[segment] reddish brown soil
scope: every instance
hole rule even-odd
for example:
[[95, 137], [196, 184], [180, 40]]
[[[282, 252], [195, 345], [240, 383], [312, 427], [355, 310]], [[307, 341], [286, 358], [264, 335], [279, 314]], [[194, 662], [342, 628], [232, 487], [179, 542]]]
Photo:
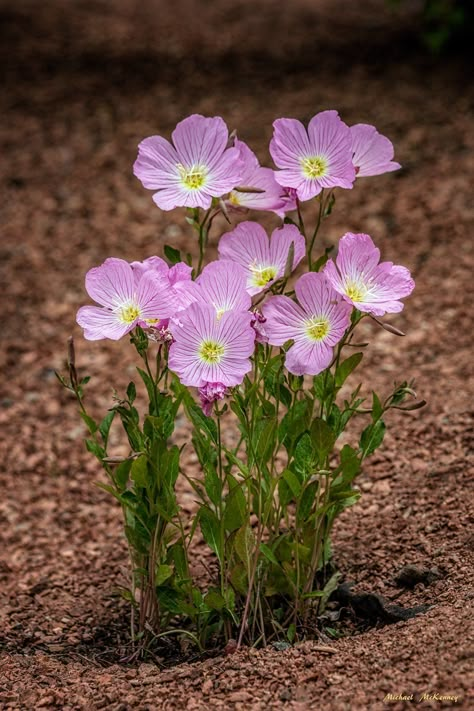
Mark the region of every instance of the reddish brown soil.
[[[7, 709], [293, 709], [472, 708], [472, 509], [472, 478], [471, 322], [474, 151], [472, 75], [462, 58], [430, 59], [421, 53], [409, 31], [412, 15], [390, 15], [383, 3], [346, 0], [212, 3], [91, 0], [10, 3], [0, 1], [3, 124], [1, 128], [1, 242], [2, 323], [0, 557], [0, 707]], [[192, 112], [222, 115], [266, 160], [272, 120], [280, 116], [307, 118], [324, 108], [338, 108], [347, 123], [372, 122], [394, 140], [403, 172], [359, 182], [353, 191], [340, 191], [335, 213], [325, 226], [323, 240], [331, 244], [346, 230], [370, 232], [387, 257], [411, 267], [418, 285], [404, 312], [391, 321], [408, 333], [404, 340], [373, 328], [364, 371], [373, 386], [387, 390], [394, 380], [414, 376], [428, 407], [407, 417], [395, 416], [381, 452], [368, 464], [360, 480], [363, 498], [339, 520], [334, 539], [335, 561], [347, 580], [356, 581], [359, 591], [378, 592], [406, 607], [426, 603], [432, 608], [408, 622], [370, 628], [338, 640], [315, 640], [282, 652], [272, 648], [170, 666], [171, 658], [131, 667], [117, 663], [126, 637], [127, 607], [110, 594], [125, 579], [127, 562], [118, 508], [92, 483], [103, 475], [82, 446], [83, 431], [73, 401], [58, 388], [53, 369], [63, 367], [66, 338], [75, 333], [80, 367], [94, 378], [88, 401], [96, 414], [110, 405], [112, 387], [124, 388], [134, 369], [126, 343], [85, 343], [74, 321], [75, 309], [84, 302], [83, 277], [86, 270], [111, 255], [134, 260], [161, 253], [164, 242], [195, 249], [180, 214], [161, 214], [130, 172], [139, 140], [153, 133], [168, 133], [179, 119]], [[438, 569], [440, 577], [430, 585], [403, 591], [392, 579], [407, 562]], [[459, 696], [458, 702], [383, 702], [387, 693], [420, 696], [423, 692]], [[183, 488], [181, 500], [186, 511], [192, 499]], [[113, 447], [121, 452], [119, 432], [114, 430]]]

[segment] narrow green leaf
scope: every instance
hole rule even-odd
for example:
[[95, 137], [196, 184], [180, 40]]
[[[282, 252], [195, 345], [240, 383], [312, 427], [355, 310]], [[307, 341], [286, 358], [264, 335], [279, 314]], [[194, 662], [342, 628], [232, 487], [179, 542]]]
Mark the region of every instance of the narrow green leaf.
[[164, 245], [164, 253], [166, 257], [171, 264], [175, 264], [181, 261], [181, 254], [179, 250], [169, 245]]
[[226, 604], [225, 600], [218, 590], [214, 589], [210, 589], [204, 597], [204, 601], [208, 608], [212, 610], [221, 610]]
[[359, 364], [363, 357], [363, 352], [358, 352], [353, 354], [349, 357], [340, 363], [337, 369], [335, 376], [335, 383], [337, 388], [340, 388], [348, 377], [355, 369]]
[[384, 438], [386, 427], [382, 419], [379, 421], [366, 427], [362, 433], [360, 440], [360, 447], [364, 456], [369, 456], [381, 445]]
[[148, 483], [148, 473], [147, 458], [142, 454], [141, 456], [134, 460], [131, 466], [131, 478], [137, 487], [141, 487], [146, 488]]
[[311, 440], [317, 456], [319, 463], [321, 466], [332, 451], [336, 440], [336, 437], [333, 431], [323, 419], [319, 418], [315, 418], [312, 423], [311, 428]]
[[234, 543], [234, 547], [238, 556], [248, 572], [250, 569], [251, 559], [255, 545], [255, 539], [253, 531], [247, 524], [238, 530], [235, 536]]
[[94, 419], [88, 415], [84, 412], [80, 411], [80, 415], [90, 433], [90, 434], [94, 434], [97, 430], [98, 426]]
[[229, 481], [234, 482], [230, 491], [225, 500], [225, 507], [223, 520], [225, 529], [229, 531], [233, 531], [240, 528], [243, 524], [247, 517], [247, 502], [241, 485], [229, 474], [227, 478]]
[[126, 392], [127, 398], [132, 405], [136, 398], [136, 389], [135, 382], [131, 381], [128, 386]]
[[111, 410], [105, 416], [101, 422], [99, 426], [99, 431], [101, 435], [103, 440], [104, 446], [106, 449], [107, 445], [108, 439], [111, 426], [116, 413], [116, 410]]
[[287, 484], [291, 491], [293, 495], [296, 499], [300, 496], [302, 487], [300, 482], [295, 474], [289, 469], [285, 469], [282, 473], [282, 477]]
[[114, 478], [118, 488], [121, 492], [126, 489], [133, 460], [127, 459], [119, 464], [116, 469], [114, 474]]
[[199, 514], [199, 521], [202, 534], [205, 541], [215, 553], [220, 561], [223, 555], [221, 540], [220, 524], [216, 514], [206, 507], [201, 507]]
[[279, 566], [279, 562], [275, 555], [271, 549], [267, 544], [261, 542], [260, 546], [260, 550], [263, 555], [272, 563]]
[[156, 573], [155, 579], [155, 583], [157, 586], [161, 585], [173, 575], [173, 568], [169, 565], [163, 564], [158, 566]]

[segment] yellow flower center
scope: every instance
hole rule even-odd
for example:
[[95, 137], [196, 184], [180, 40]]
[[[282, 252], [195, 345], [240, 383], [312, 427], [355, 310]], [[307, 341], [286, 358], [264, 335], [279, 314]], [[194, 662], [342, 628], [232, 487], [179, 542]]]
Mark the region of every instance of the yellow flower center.
[[306, 332], [308, 337], [312, 340], [316, 341], [320, 341], [324, 339], [328, 334], [330, 330], [330, 323], [328, 319], [324, 317], [319, 317], [315, 316], [309, 320], [306, 324]]
[[235, 191], [231, 191], [229, 195], [229, 203], [234, 206], [239, 206], [240, 204], [239, 198], [237, 193]]
[[206, 169], [202, 166], [194, 165], [190, 168], [187, 168], [181, 164], [178, 164], [178, 170], [180, 174], [181, 180], [185, 187], [191, 190], [196, 190], [202, 188], [206, 181], [207, 175]]
[[225, 350], [224, 346], [214, 341], [203, 341], [199, 349], [199, 355], [201, 359], [205, 362], [209, 364], [216, 364], [220, 362], [224, 354]]
[[364, 284], [360, 283], [352, 282], [347, 282], [345, 289], [346, 294], [352, 301], [357, 302], [363, 301], [363, 300], [367, 293], [367, 289]]
[[277, 275], [279, 269], [275, 266], [258, 266], [254, 265], [249, 267], [253, 275], [252, 282], [254, 286], [262, 287], [266, 286], [268, 282], [273, 280]]
[[320, 156], [315, 156], [313, 157], [306, 157], [301, 160], [301, 165], [303, 173], [306, 177], [310, 179], [314, 179], [322, 177], [327, 173], [328, 163], [324, 157]]
[[132, 303], [122, 307], [120, 314], [120, 320], [125, 323], [129, 324], [135, 321], [140, 315], [140, 310], [138, 306]]

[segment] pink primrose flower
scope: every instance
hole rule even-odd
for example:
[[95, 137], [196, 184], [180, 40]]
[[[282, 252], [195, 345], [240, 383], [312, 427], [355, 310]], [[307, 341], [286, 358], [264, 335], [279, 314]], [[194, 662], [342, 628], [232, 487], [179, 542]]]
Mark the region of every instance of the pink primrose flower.
[[395, 265], [391, 262], [380, 262], [380, 252], [368, 234], [361, 234], [347, 233], [341, 238], [335, 265], [332, 260], [328, 261], [324, 269], [325, 274], [332, 287], [348, 302], [361, 311], [370, 313], [375, 316], [380, 316], [386, 313], [400, 312], [404, 305], [399, 299], [407, 296], [413, 291], [415, 284], [408, 269], [402, 266]]
[[285, 213], [296, 208], [295, 200], [290, 198], [283, 188], [275, 179], [274, 171], [269, 168], [261, 167], [256, 156], [244, 142], [236, 139], [234, 145], [239, 151], [243, 166], [241, 185], [261, 189], [262, 193], [243, 192], [233, 189], [226, 201], [227, 208], [238, 210], [252, 209], [272, 211], [283, 218]]
[[245, 270], [247, 277], [247, 292], [252, 295], [257, 294], [269, 286], [277, 279], [283, 276], [291, 244], [294, 243], [294, 255], [292, 268], [295, 269], [305, 254], [305, 240], [297, 228], [293, 225], [286, 225], [273, 231], [270, 240], [263, 227], [257, 223], [247, 221], [241, 223], [233, 230], [223, 235], [220, 240], [218, 247], [219, 258], [233, 261], [241, 265]]
[[275, 163], [280, 170], [275, 173], [276, 180], [284, 187], [295, 188], [299, 200], [306, 201], [319, 194], [323, 188], [341, 187], [351, 189], [355, 178], [355, 171], [352, 161], [352, 142], [349, 128], [339, 117], [337, 111], [331, 110], [318, 113], [310, 120], [307, 131], [299, 120], [285, 118], [277, 119], [274, 123], [274, 133], [270, 145], [270, 152]]
[[202, 409], [204, 413], [208, 417], [212, 415], [213, 406], [214, 402], [224, 399], [229, 393], [228, 388], [221, 383], [207, 383], [200, 388], [198, 392]]
[[286, 353], [285, 365], [290, 372], [296, 375], [317, 375], [330, 365], [333, 355], [333, 348], [341, 339], [350, 323], [351, 306], [342, 300], [329, 284], [322, 273], [311, 272], [303, 275], [295, 284], [295, 291], [298, 303], [286, 296], [272, 296], [262, 307], [263, 314], [266, 319], [265, 330], [269, 343], [276, 346], [282, 346], [286, 341], [293, 339], [294, 343]]
[[97, 340], [105, 338], [117, 340], [139, 325], [149, 326], [154, 325], [161, 319], [171, 316], [177, 307], [174, 294], [169, 290], [167, 281], [159, 274], [152, 271], [145, 272], [138, 280], [131, 265], [123, 259], [109, 258], [101, 266], [89, 270], [86, 276], [86, 289], [90, 297], [101, 306], [82, 306], [77, 313], [77, 322], [84, 330], [84, 337], [89, 340]]
[[255, 333], [250, 324], [252, 316], [249, 312], [228, 311], [222, 314], [221, 318], [217, 320], [214, 306], [201, 303], [192, 303], [180, 316], [180, 324], [171, 321], [172, 334], [175, 340], [169, 348], [169, 368], [177, 374], [184, 385], [202, 387], [209, 383], [218, 383], [228, 387], [239, 385], [247, 372], [251, 370], [250, 357], [254, 351]]
[[213, 197], [219, 197], [227, 193], [241, 182], [242, 166], [239, 150], [235, 147], [227, 148], [228, 138], [228, 128], [221, 117], [208, 118], [195, 114], [178, 123], [172, 134], [172, 144], [161, 136], [154, 136], [144, 139], [139, 145], [138, 157], [134, 165], [134, 173], [146, 188], [158, 191], [152, 196], [155, 202], [162, 210], [170, 210], [176, 207], [209, 208]]
[[175, 298], [176, 304], [175, 313], [180, 312], [192, 303], [197, 300], [196, 292], [197, 290], [196, 284], [191, 280], [192, 267], [182, 262], [176, 264], [171, 267], [162, 259], [156, 256], [145, 259], [143, 262], [133, 262], [131, 263], [136, 279], [139, 280], [143, 274], [149, 271], [153, 272], [158, 275], [166, 281], [171, 292]]
[[357, 177], [374, 176], [400, 169], [400, 164], [393, 161], [394, 153], [393, 145], [389, 139], [379, 133], [374, 126], [363, 124], [357, 124], [350, 127], [353, 156], [352, 161], [355, 168]]
[[247, 311], [251, 305], [251, 298], [246, 289], [246, 273], [242, 266], [229, 260], [218, 260], [207, 265], [196, 281], [197, 286], [196, 295], [198, 301], [211, 305], [215, 308], [218, 320], [228, 311]]

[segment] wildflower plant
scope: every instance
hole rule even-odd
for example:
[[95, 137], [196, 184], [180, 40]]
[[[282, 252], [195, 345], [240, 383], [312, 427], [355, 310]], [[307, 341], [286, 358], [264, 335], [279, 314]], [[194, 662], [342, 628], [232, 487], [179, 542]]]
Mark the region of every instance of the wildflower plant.
[[[348, 233], [340, 239], [334, 262], [327, 251], [315, 255], [319, 230], [333, 208], [338, 188], [352, 189], [359, 178], [397, 170], [391, 142], [369, 125], [347, 126], [334, 110], [314, 115], [306, 129], [297, 119], [277, 119], [269, 150], [278, 169], [262, 168], [249, 146], [229, 132], [222, 119], [194, 115], [178, 123], [170, 141], [156, 135], [141, 142], [134, 171], [161, 210], [184, 207], [186, 220], [197, 234], [199, 258], [196, 264], [172, 246], [165, 246], [166, 261], [156, 255], [131, 264], [114, 257], [87, 272], [86, 291], [99, 306], [81, 306], [76, 317], [87, 340], [128, 338], [142, 364], [137, 369], [149, 404], [142, 413], [136, 404], [137, 386], [131, 381], [123, 398], [117, 399], [101, 422], [96, 422], [85, 409], [83, 392], [87, 379], [78, 378], [71, 344], [68, 377], [60, 379], [76, 396], [89, 434], [86, 445], [102, 464], [109, 482], [100, 485], [120, 502], [131, 559], [131, 583], [122, 593], [132, 604], [132, 639], [141, 653], [153, 638], [172, 634], [187, 634], [200, 649], [236, 638], [238, 644], [264, 644], [276, 639], [294, 640], [317, 632], [319, 618], [339, 576], [332, 562], [330, 540], [333, 526], [340, 512], [356, 503], [361, 494], [355, 482], [365, 460], [383, 443], [386, 416], [392, 408], [412, 410], [422, 406], [408, 382], [398, 383], [383, 397], [373, 392], [368, 402], [361, 384], [349, 386], [367, 343], [358, 343], [359, 324], [368, 317], [394, 334], [404, 334], [379, 318], [400, 311], [415, 285], [407, 268], [380, 261], [380, 252], [369, 235]], [[249, 209], [271, 211], [280, 222], [269, 236], [259, 223], [247, 220], [231, 226], [217, 241], [218, 259], [205, 264], [210, 231], [217, 214], [231, 222]], [[204, 580], [192, 576], [192, 558], [199, 535], [215, 560]], [[113, 418], [119, 418], [129, 443], [129, 456], [116, 458], [107, 443]], [[176, 486], [180, 479], [193, 489], [196, 505], [192, 516], [181, 510]], [[185, 414], [192, 428], [192, 438], [179, 448], [173, 435], [179, 410]], [[199, 472], [186, 469], [183, 456], [192, 448], [198, 458]], [[314, 218], [302, 202], [316, 206]], [[351, 428], [352, 420], [362, 420], [362, 427]], [[304, 225], [312, 219], [315, 227], [309, 232]]]

